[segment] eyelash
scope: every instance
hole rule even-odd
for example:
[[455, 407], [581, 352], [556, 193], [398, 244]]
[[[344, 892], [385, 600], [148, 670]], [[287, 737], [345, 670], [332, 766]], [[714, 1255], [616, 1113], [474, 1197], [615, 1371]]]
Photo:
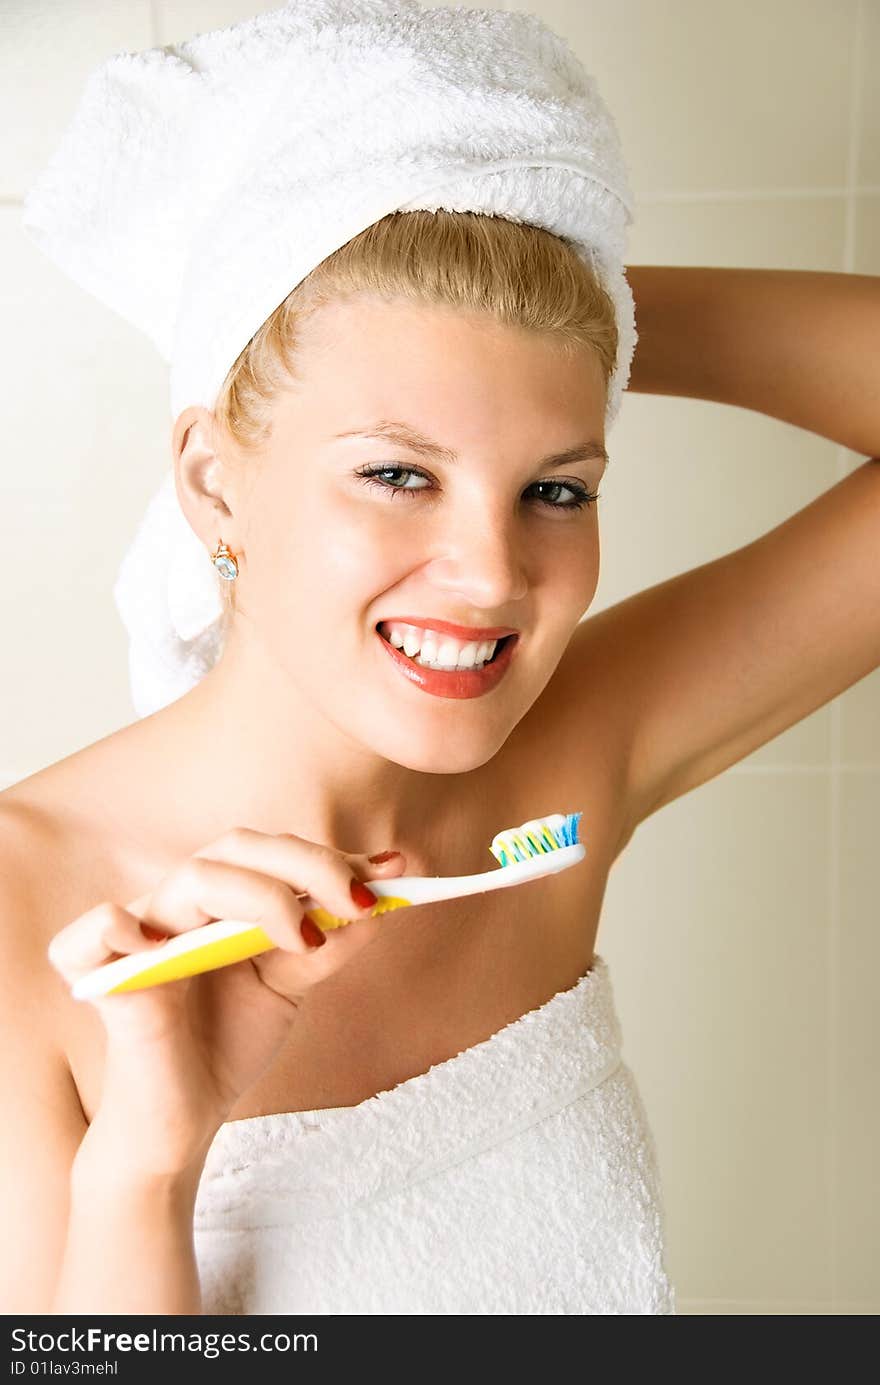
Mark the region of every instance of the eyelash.
[[[430, 479], [425, 473], [418, 469], [394, 465], [386, 465], [360, 469], [355, 474], [367, 484], [376, 487], [386, 492], [390, 491], [393, 496], [398, 493], [413, 496], [421, 493], [425, 488], [409, 490], [376, 479], [381, 475], [389, 472], [417, 476]], [[591, 492], [577, 483], [553, 481], [552, 480], [533, 483], [540, 486], [553, 486], [571, 490], [578, 499], [560, 504], [540, 499], [538, 503], [552, 510], [576, 511], [587, 508], [600, 498], [601, 492]]]

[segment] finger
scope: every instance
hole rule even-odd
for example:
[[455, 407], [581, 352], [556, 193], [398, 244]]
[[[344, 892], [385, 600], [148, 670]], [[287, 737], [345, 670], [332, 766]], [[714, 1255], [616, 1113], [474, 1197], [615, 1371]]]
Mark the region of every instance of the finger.
[[292, 886], [274, 876], [241, 864], [195, 855], [165, 877], [151, 895], [144, 911], [146, 921], [175, 934], [221, 919], [250, 923], [261, 928], [277, 947], [306, 954], [312, 951], [300, 931], [304, 909]]
[[137, 916], [112, 902], [104, 901], [82, 915], [51, 938], [47, 953], [49, 962], [60, 975], [71, 984], [77, 979], [114, 956], [127, 955], [156, 946], [141, 932], [141, 921]]
[[383, 919], [378, 916], [359, 921], [357, 925], [332, 929], [325, 934], [326, 944], [308, 950], [310, 958], [307, 971], [296, 956], [277, 948], [251, 958], [251, 963], [264, 983], [287, 999], [295, 1001], [302, 997], [306, 988], [318, 983], [335, 972], [343, 962], [346, 966], [360, 950], [371, 945], [382, 930]]
[[194, 854], [194, 858], [235, 863], [263, 873], [288, 885], [295, 894], [309, 894], [331, 915], [346, 920], [355, 920], [369, 916], [377, 901], [365, 885], [358, 871], [352, 867], [345, 853], [291, 834], [269, 835], [239, 826]]

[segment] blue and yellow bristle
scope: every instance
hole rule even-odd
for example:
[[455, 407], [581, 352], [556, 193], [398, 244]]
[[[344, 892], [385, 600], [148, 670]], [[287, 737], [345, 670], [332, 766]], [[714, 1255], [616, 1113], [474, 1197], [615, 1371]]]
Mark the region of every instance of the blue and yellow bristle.
[[582, 812], [567, 814], [555, 814], [543, 819], [529, 821], [516, 828], [498, 834], [488, 848], [503, 867], [527, 860], [539, 855], [578, 843], [578, 828]]

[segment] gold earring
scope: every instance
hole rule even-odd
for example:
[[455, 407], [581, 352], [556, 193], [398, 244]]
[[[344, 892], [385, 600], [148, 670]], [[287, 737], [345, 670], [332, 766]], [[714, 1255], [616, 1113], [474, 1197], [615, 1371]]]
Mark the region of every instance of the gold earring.
[[221, 576], [225, 579], [230, 581], [235, 580], [238, 574], [238, 565], [235, 557], [221, 540], [218, 544], [216, 551], [211, 555], [211, 559]]

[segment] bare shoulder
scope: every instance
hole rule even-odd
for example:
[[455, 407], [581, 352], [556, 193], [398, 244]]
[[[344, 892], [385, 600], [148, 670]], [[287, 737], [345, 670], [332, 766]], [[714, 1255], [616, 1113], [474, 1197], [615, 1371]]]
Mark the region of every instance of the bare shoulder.
[[100, 796], [106, 773], [90, 745], [63, 760], [54, 763], [0, 792], [0, 871], [27, 905], [29, 944], [45, 951], [52, 936], [87, 909], [106, 898], [112, 898], [123, 877], [121, 836], [109, 828], [106, 818], [98, 819], [90, 804]]
[[[67, 1034], [77, 1024], [82, 1007], [73, 1002], [63, 981], [48, 960], [48, 947], [53, 936], [91, 907], [129, 887], [131, 871], [120, 837], [90, 810], [90, 790], [102, 783], [99, 764], [88, 747], [66, 760], [57, 762], [0, 792], [0, 888], [5, 906], [0, 919], [1, 946], [8, 957], [11, 952], [29, 960], [29, 976], [53, 1001], [53, 1015], [59, 1031]], [[126, 899], [138, 892], [132, 888]]]
[[19, 796], [8, 790], [0, 794], [0, 887], [3, 903], [0, 930], [4, 955], [28, 959], [34, 983], [54, 987], [55, 972], [49, 963], [46, 951], [50, 938], [77, 914], [77, 876], [75, 856], [62, 816], [30, 794]]
[[57, 906], [59, 885], [56, 867], [57, 826], [50, 817], [8, 792], [0, 795], [0, 1219], [4, 1232], [4, 1251], [0, 1266], [0, 1299], [8, 1311], [47, 1312], [63, 1250], [68, 1209], [70, 1168], [88, 1125], [68, 1058], [63, 1019], [72, 1004], [66, 984], [47, 959], [48, 938], [54, 930], [53, 909]]
[[61, 1019], [70, 1003], [65, 983], [48, 961], [48, 945], [52, 935], [63, 926], [64, 920], [59, 920], [59, 906], [63, 912], [63, 870], [59, 870], [60, 831], [49, 814], [38, 811], [35, 806], [19, 802], [8, 792], [0, 794], [0, 969], [3, 978], [0, 987], [7, 1021], [27, 1027], [29, 1045], [52, 1054], [60, 1069], [67, 1064]]
[[[0, 793], [0, 883], [7, 899], [12, 898], [27, 910], [28, 919], [36, 926], [26, 930], [30, 937], [20, 938], [21, 946], [27, 945], [35, 932], [41, 912], [40, 901], [45, 898], [45, 889], [51, 890], [57, 877], [53, 868], [55, 855], [61, 842], [60, 828], [50, 812], [40, 809], [35, 801], [16, 795], [14, 787]], [[0, 924], [5, 931], [9, 925], [4, 917]]]
[[[22, 871], [31, 873], [38, 884], [45, 916], [53, 932], [102, 899], [114, 897], [114, 890], [127, 887], [130, 876], [137, 875], [141, 860], [129, 844], [127, 798], [118, 791], [135, 772], [129, 728], [125, 728], [83, 748], [0, 791], [0, 852], [15, 851]], [[127, 898], [140, 892], [133, 888]]]
[[26, 789], [16, 785], [0, 793], [0, 873], [5, 884], [26, 906], [34, 943], [42, 943], [64, 923], [58, 921], [58, 913], [75, 893], [77, 854], [75, 836], [71, 823], [61, 806], [54, 804], [48, 786], [51, 781], [36, 775], [25, 781]]
[[93, 775], [92, 758], [83, 753], [73, 775], [67, 762], [59, 762], [0, 793], [0, 968], [4, 973], [0, 989], [14, 1041], [21, 1037], [34, 1062], [41, 1051], [57, 1109], [67, 1111], [70, 1127], [82, 1133], [85, 1116], [74, 1074], [77, 1055], [99, 1053], [104, 1032], [96, 1011], [73, 1000], [67, 983], [49, 961], [49, 944], [56, 934], [100, 900], [112, 897], [118, 868], [116, 847], [83, 810], [75, 792], [80, 778]]

